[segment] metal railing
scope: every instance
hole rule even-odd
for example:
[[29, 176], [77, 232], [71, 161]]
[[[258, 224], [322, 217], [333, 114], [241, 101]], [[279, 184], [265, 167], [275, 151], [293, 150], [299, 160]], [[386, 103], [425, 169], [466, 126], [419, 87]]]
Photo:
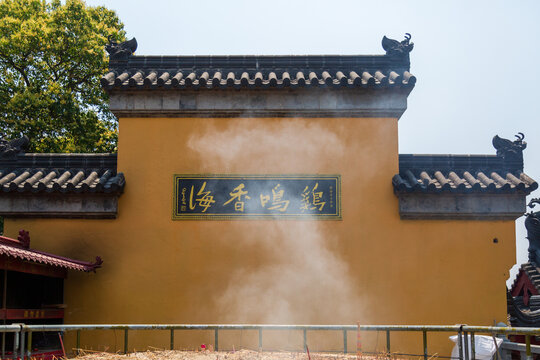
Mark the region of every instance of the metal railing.
[[0, 325], [0, 331], [2, 334], [2, 347], [1, 351], [2, 357], [4, 357], [5, 351], [5, 338], [6, 333], [13, 333], [13, 340], [14, 338], [13, 345], [13, 354], [16, 354], [19, 347], [18, 343], [20, 339], [21, 329], [21, 325], [23, 324], [13, 324], [11, 325]]
[[[170, 349], [174, 350], [175, 340], [175, 331], [184, 330], [205, 330], [214, 332], [214, 350], [219, 351], [219, 331], [236, 330], [258, 330], [258, 341], [259, 349], [263, 350], [263, 332], [271, 330], [286, 331], [296, 330], [303, 332], [303, 350], [307, 350], [307, 331], [338, 331], [343, 333], [343, 352], [347, 354], [348, 344], [348, 331], [356, 332], [357, 336], [356, 353], [362, 353], [361, 332], [366, 331], [386, 332], [386, 351], [391, 354], [391, 332], [422, 332], [423, 354], [418, 355], [426, 360], [430, 357], [428, 351], [428, 333], [435, 332], [449, 332], [458, 334], [459, 360], [476, 360], [475, 342], [474, 337], [479, 334], [488, 334], [494, 337], [498, 335], [525, 335], [526, 344], [521, 344], [505, 342], [500, 348], [509, 351], [525, 351], [527, 359], [532, 360], [532, 353], [540, 353], [540, 347], [531, 347], [531, 336], [540, 336], [540, 328], [478, 326], [458, 325], [447, 326], [429, 325], [289, 325], [224, 324], [103, 324], [81, 325], [36, 325], [15, 324], [11, 325], [0, 325], [0, 333], [14, 333], [14, 342], [13, 357], [23, 359], [30, 356], [33, 332], [76, 332], [76, 352], [81, 348], [80, 340], [82, 331], [99, 330], [124, 330], [124, 353], [128, 353], [129, 345], [129, 331], [146, 330], [168, 330], [170, 334]], [[470, 343], [472, 349], [468, 348]]]

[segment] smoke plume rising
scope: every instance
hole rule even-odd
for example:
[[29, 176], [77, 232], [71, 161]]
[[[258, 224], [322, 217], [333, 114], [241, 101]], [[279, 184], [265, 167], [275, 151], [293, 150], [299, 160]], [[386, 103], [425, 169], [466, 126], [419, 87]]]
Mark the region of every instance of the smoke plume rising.
[[[225, 316], [226, 321], [257, 323], [350, 323], [351, 316], [358, 313], [358, 305], [352, 301], [357, 297], [346, 262], [342, 261], [333, 244], [341, 240], [332, 234], [330, 222], [324, 222], [311, 219], [291, 221], [276, 219], [262, 221], [250, 220], [241, 226], [251, 229], [232, 246], [249, 245], [263, 251], [266, 258], [255, 268], [248, 269], [241, 265], [232, 273], [227, 288], [216, 301], [216, 305]], [[188, 141], [189, 148], [200, 155], [201, 172], [215, 173], [266, 174], [328, 173], [327, 169], [334, 169], [333, 162], [341, 157], [345, 151], [342, 138], [346, 135], [346, 129], [337, 126], [327, 127], [321, 120], [287, 119], [248, 119], [222, 120], [206, 120], [199, 132], [193, 134]], [[331, 118], [324, 121], [338, 121]]]

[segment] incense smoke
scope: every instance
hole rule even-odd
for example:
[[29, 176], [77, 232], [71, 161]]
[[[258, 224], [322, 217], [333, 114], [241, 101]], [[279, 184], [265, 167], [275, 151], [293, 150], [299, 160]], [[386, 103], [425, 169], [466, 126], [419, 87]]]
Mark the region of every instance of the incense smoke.
[[[230, 281], [224, 293], [215, 302], [225, 321], [259, 323], [330, 323], [351, 322], [351, 316], [358, 313], [358, 304], [352, 302], [356, 295], [346, 264], [333, 249], [335, 243], [342, 240], [332, 235], [332, 224], [309, 219], [296, 221], [276, 219], [272, 220], [242, 222], [241, 227], [250, 229], [230, 247], [250, 246], [266, 257], [256, 267], [239, 264], [239, 268], [230, 274]], [[331, 131], [319, 120], [284, 119], [278, 120], [252, 119], [238, 119], [226, 121], [217, 119], [206, 121], [200, 132], [191, 136], [188, 142], [189, 148], [200, 155], [202, 172], [216, 173], [275, 174], [324, 173], [323, 169], [333, 169], [332, 162], [341, 157], [345, 151], [342, 139], [347, 130], [333, 126]], [[231, 228], [239, 224], [232, 222]]]
[[201, 169], [215, 172], [215, 169], [256, 173], [283, 173], [284, 170], [298, 173], [299, 169], [308, 169], [313, 173], [318, 173], [320, 169], [327, 168], [336, 159], [342, 156], [345, 150], [339, 134], [331, 132], [319, 123], [299, 122], [290, 119], [272, 120], [236, 119], [233, 124], [224, 128], [221, 120], [207, 120], [205, 125], [199, 134], [193, 134], [188, 141], [188, 147], [201, 155]]

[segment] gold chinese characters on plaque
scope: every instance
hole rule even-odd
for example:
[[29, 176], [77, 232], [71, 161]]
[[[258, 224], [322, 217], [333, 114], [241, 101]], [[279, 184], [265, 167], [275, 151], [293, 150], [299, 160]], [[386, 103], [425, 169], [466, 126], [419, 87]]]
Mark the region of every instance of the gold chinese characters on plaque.
[[215, 174], [183, 175], [175, 174], [174, 179], [173, 220], [189, 220], [247, 218], [301, 218], [335, 220], [341, 220], [341, 175], [219, 175]]

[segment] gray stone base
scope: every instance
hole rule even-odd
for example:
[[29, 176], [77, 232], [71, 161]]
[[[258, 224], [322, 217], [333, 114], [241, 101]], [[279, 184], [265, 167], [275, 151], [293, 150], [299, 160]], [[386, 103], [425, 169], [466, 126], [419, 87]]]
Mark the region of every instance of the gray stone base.
[[118, 207], [118, 195], [114, 194], [94, 194], [90, 193], [78, 194], [25, 194], [9, 193], [0, 195], [0, 216], [8, 217], [59, 218], [95, 218], [99, 219], [110, 218], [116, 218]]
[[399, 199], [399, 210], [401, 219], [447, 219], [480, 220], [514, 220], [523, 215], [526, 210], [526, 194], [440, 194], [401, 193], [397, 195]]

